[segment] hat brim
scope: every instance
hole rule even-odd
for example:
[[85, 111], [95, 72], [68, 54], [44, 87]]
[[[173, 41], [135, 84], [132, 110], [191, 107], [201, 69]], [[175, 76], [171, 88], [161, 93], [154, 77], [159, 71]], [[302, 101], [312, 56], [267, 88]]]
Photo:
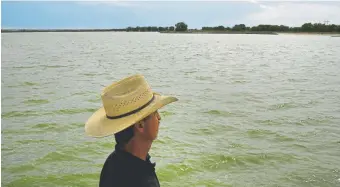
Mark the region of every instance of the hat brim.
[[121, 131], [125, 129], [139, 121], [143, 119], [152, 113], [166, 105], [178, 100], [177, 98], [170, 96], [164, 96], [154, 93], [154, 100], [147, 106], [138, 112], [122, 118], [116, 119], [111, 119], [107, 118], [106, 113], [103, 106], [99, 109], [89, 118], [85, 124], [85, 132], [88, 136], [95, 137], [103, 137], [111, 135]]

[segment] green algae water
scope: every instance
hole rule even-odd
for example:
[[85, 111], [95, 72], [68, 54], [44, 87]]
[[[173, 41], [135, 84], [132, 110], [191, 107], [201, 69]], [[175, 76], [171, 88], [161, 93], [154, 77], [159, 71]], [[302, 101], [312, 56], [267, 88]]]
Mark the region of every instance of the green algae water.
[[179, 101], [160, 110], [162, 118], [159, 135], [150, 152], [161, 184], [165, 187], [192, 186], [206, 187], [227, 186], [243, 187], [248, 186], [282, 187], [305, 186], [331, 187], [340, 186], [340, 39], [326, 36], [268, 35], [191, 35], [148, 33], [20, 33], [2, 34], [2, 74], [1, 169], [1, 186], [16, 187], [65, 186], [98, 186], [100, 171], [106, 158], [114, 148], [114, 136], [96, 139], [84, 135], [84, 124], [88, 117], [101, 106], [100, 93], [104, 86], [124, 77], [137, 73], [144, 74], [154, 91], [179, 97]]

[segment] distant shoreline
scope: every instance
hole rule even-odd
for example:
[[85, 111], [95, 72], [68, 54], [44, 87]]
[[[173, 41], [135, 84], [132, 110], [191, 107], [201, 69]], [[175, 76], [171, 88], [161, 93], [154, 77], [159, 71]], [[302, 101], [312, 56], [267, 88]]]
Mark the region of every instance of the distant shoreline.
[[144, 26], [113, 28], [48, 28], [44, 29], [34, 28], [1, 28], [2, 33], [44, 32], [152, 32], [164, 34], [249, 34], [272, 35], [286, 34], [309, 35], [340, 35], [340, 25], [330, 24], [314, 23], [305, 23], [298, 27], [291, 27], [283, 25], [276, 25], [260, 24], [256, 26], [247, 26], [244, 24], [236, 24], [232, 27], [226, 27], [222, 25], [216, 26], [203, 26], [200, 28], [188, 28], [188, 25], [184, 22], [179, 22], [172, 26]]
[[12, 33], [29, 32], [126, 32], [125, 29], [1, 29], [1, 32], [4, 33]]
[[19, 33], [40, 32], [136, 32], [140, 33], [147, 32], [155, 32], [163, 34], [250, 34], [271, 35], [277, 35], [281, 34], [294, 35], [326, 35], [338, 37], [340, 36], [340, 32], [282, 32], [260, 31], [209, 31], [195, 30], [191, 30], [183, 32], [173, 31], [126, 31], [126, 29], [1, 29], [2, 34], [3, 33]]
[[191, 31], [181, 32], [168, 31], [164, 32], [160, 32], [160, 33], [165, 34], [246, 34], [265, 35], [320, 35], [336, 37], [340, 37], [340, 32], [280, 32], [262, 31]]
[[273, 35], [278, 35], [278, 33], [269, 31], [207, 31], [196, 30], [192, 31], [179, 32], [173, 31], [163, 31], [159, 33], [168, 34], [256, 34]]
[[340, 36], [340, 32], [283, 32], [278, 34], [285, 35], [322, 35], [333, 36], [338, 37]]

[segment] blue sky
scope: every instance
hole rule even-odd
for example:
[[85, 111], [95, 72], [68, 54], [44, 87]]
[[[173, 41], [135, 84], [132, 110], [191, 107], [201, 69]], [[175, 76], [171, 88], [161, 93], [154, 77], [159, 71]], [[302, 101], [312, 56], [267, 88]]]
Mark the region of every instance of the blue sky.
[[180, 21], [186, 22], [190, 28], [200, 28], [203, 26], [219, 26], [217, 25], [231, 26], [242, 23], [247, 25], [270, 24], [282, 24], [292, 26], [299, 26], [306, 22], [322, 22], [329, 19], [330, 23], [340, 24], [340, 2], [327, 2], [319, 1], [281, 2], [277, 1], [273, 2], [265, 2], [254, 0], [247, 1], [152, 1], [108, 1], [104, 2], [94, 1], [75, 1], [71, 2], [61, 1], [57, 2], [47, 1], [2, 1], [1, 14], [2, 28], [124, 28], [130, 26], [171, 26]]

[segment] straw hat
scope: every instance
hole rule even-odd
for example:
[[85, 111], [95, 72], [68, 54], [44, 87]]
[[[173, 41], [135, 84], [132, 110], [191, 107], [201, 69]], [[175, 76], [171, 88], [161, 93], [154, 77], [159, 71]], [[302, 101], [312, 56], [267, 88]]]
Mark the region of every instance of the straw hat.
[[153, 92], [143, 76], [141, 75], [135, 75], [125, 78], [106, 87], [104, 89], [101, 95], [103, 106], [99, 109], [89, 118], [85, 124], [85, 131], [87, 135], [94, 137], [102, 137], [114, 134], [123, 130], [141, 120], [165, 105], [177, 101], [178, 99], [174, 97], [161, 95]]

